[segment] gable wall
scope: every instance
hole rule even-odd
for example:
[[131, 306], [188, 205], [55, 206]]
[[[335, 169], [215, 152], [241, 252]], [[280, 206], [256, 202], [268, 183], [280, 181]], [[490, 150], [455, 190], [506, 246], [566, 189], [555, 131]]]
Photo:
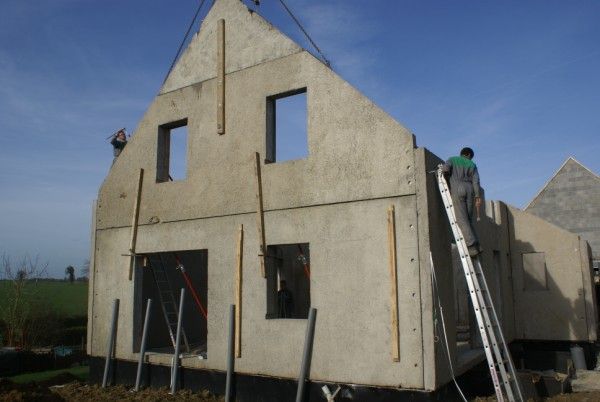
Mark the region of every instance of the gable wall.
[[589, 242], [592, 249], [593, 258], [600, 260], [600, 179], [571, 158], [561, 169], [526, 209], [526, 211], [536, 215], [560, 227], [580, 235]]
[[[268, 96], [307, 86], [307, 121], [309, 156], [305, 159], [265, 165], [263, 169], [264, 201], [267, 210], [385, 197], [414, 193], [412, 152], [414, 141], [410, 133], [310, 55], [303, 52], [227, 75], [226, 97], [227, 101], [227, 133], [221, 136], [216, 133], [215, 79], [178, 90], [157, 97], [138, 126], [135, 135], [116, 162], [99, 192], [98, 229], [130, 225], [138, 168], [144, 168], [145, 172], [140, 220], [143, 225], [155, 216], [162, 222], [251, 212], [255, 210], [254, 152], [260, 152], [264, 158], [266, 145], [266, 100]], [[188, 173], [187, 180], [155, 184], [157, 152], [158, 125], [188, 118]]]
[[280, 33], [277, 29], [255, 12], [251, 12], [240, 0], [219, 0], [214, 3], [200, 28], [199, 32], [195, 35], [167, 78], [161, 90], [162, 94], [196, 83], [217, 77], [217, 61], [215, 56], [217, 51], [217, 25], [215, 21], [222, 19], [226, 20], [225, 29], [226, 54], [225, 61], [225, 69], [227, 74], [303, 51], [304, 50], [290, 39]]
[[[101, 189], [98, 200], [91, 304], [90, 353], [98, 357], [104, 355], [112, 298], [121, 299], [117, 358], [137, 360], [133, 347], [136, 306], [136, 279], [127, 281], [129, 236], [138, 169], [145, 169], [136, 252], [141, 253], [175, 250], [208, 249], [208, 360], [185, 360], [184, 365], [221, 370], [225, 369], [226, 317], [229, 304], [233, 302], [236, 234], [240, 223], [245, 226], [242, 357], [235, 363], [240, 372], [295, 378], [300, 364], [306, 320], [265, 320], [266, 300], [265, 280], [260, 277], [256, 228], [256, 188], [254, 172], [254, 152], [266, 153], [266, 97], [306, 86], [309, 154], [307, 159], [262, 165], [267, 244], [310, 242], [312, 306], [319, 310], [311, 377], [315, 379], [384, 386], [423, 388], [423, 360], [415, 187], [414, 136], [305, 51], [229, 73], [226, 78], [226, 134], [216, 134], [216, 79], [210, 79], [159, 95], [150, 106], [127, 147], [115, 163]], [[186, 181], [155, 183], [158, 125], [188, 118], [188, 169]], [[387, 208], [393, 204], [397, 212], [400, 363], [391, 360], [390, 304], [387, 239]], [[152, 355], [149, 361], [169, 365], [169, 355]]]

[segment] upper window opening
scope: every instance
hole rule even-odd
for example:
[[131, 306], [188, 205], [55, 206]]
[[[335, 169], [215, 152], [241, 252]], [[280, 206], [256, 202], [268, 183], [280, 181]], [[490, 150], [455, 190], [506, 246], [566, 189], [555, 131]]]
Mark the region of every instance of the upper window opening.
[[187, 168], [187, 144], [188, 134], [187, 119], [177, 121], [159, 126], [158, 136], [157, 169], [157, 182], [161, 182], [183, 180], [186, 178]]
[[306, 87], [296, 90], [272, 96], [267, 98], [267, 131], [266, 162], [268, 163], [307, 158], [308, 154], [307, 113], [307, 104]]

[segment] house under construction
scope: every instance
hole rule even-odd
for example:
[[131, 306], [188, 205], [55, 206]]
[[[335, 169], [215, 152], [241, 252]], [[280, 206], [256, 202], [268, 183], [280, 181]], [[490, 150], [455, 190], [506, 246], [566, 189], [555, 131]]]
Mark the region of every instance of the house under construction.
[[[154, 299], [148, 343], [148, 380], [154, 385], [167, 385], [173, 349], [166, 305], [172, 297], [159, 284], [168, 282], [174, 295], [190, 281], [198, 299], [187, 297], [184, 306], [183, 387], [222, 392], [226, 359], [229, 305], [236, 304], [236, 384], [238, 401], [283, 401], [292, 399], [299, 371], [309, 308], [318, 309], [310, 375], [310, 400], [325, 400], [319, 389], [321, 384], [340, 384], [344, 390], [336, 400], [389, 400], [404, 395], [443, 399], [451, 376], [443, 344], [438, 299], [442, 306], [455, 374], [460, 375], [485, 359], [483, 350], [463, 332], [471, 326], [463, 274], [454, 267], [451, 234], [434, 175], [429, 174], [442, 160], [416, 143], [414, 135], [371, 102], [324, 64], [237, 0], [216, 0], [197, 34], [171, 72], [102, 185], [94, 208], [90, 277], [88, 343], [93, 378], [101, 377], [109, 334], [112, 300], [120, 300], [115, 356], [117, 381], [130, 383], [139, 354], [146, 299]], [[499, 201], [489, 201], [477, 226], [484, 252], [481, 259], [507, 340], [590, 342], [596, 341], [597, 315], [588, 244], [577, 235]], [[281, 101], [297, 95], [305, 104], [308, 154], [304, 159], [282, 161], [277, 154], [277, 109]], [[172, 142], [180, 129], [187, 130], [185, 178], [172, 180]], [[294, 300], [290, 313], [282, 316], [278, 293], [283, 280]], [[442, 288], [432, 291], [432, 267]], [[186, 277], [176, 267], [185, 266]]]

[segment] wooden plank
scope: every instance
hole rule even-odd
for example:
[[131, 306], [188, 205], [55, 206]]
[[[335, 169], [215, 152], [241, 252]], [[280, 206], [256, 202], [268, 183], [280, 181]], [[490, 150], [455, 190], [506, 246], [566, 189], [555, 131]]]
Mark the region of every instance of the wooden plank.
[[144, 169], [140, 169], [137, 186], [134, 206], [132, 219], [131, 234], [129, 251], [130, 255], [129, 273], [128, 277], [131, 281], [133, 277], [133, 273], [135, 262], [135, 253], [138, 227], [139, 211], [141, 199], [142, 188], [144, 172]]
[[242, 298], [243, 276], [243, 252], [244, 230], [243, 225], [240, 224], [238, 236], [236, 260], [237, 260], [236, 271], [236, 286], [235, 303], [236, 307], [235, 312], [235, 356], [240, 359], [241, 355], [241, 329], [242, 307]]
[[261, 169], [260, 155], [257, 151], [255, 154], [255, 171], [257, 187], [256, 197], [257, 199], [257, 225], [259, 244], [259, 251], [258, 255], [260, 262], [260, 269], [262, 277], [266, 278], [265, 260], [266, 250], [266, 245], [265, 230], [264, 219], [263, 196], [262, 188]]
[[392, 353], [392, 358], [394, 362], [400, 362], [399, 338], [398, 315], [398, 296], [397, 273], [396, 237], [395, 212], [395, 208], [392, 204], [388, 209], [388, 215], [387, 219], [388, 223], [388, 236], [389, 258], [390, 288], [391, 288], [390, 297], [391, 327]]
[[225, 133], [225, 23], [224, 19], [218, 20], [217, 35], [217, 113], [217, 132], [221, 135]]

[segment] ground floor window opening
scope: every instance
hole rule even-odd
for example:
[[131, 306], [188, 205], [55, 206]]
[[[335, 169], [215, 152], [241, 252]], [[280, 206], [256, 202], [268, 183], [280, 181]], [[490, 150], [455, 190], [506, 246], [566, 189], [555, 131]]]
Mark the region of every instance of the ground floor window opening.
[[185, 288], [185, 295], [182, 318], [183, 333], [181, 339], [181, 350], [184, 355], [207, 358], [207, 322], [204, 316], [207, 312], [207, 274], [208, 255], [207, 250], [193, 250], [189, 251], [166, 252], [145, 254], [144, 258], [140, 258], [140, 267], [138, 271], [136, 309], [134, 328], [135, 338], [134, 349], [139, 352], [143, 328], [147, 299], [152, 298], [152, 304], [147, 342], [147, 352], [173, 354], [175, 340], [181, 288]]
[[267, 247], [266, 270], [267, 282], [267, 308], [266, 319], [272, 319], [280, 318], [285, 319], [307, 319], [310, 306], [310, 256], [309, 243], [296, 243], [298, 244], [271, 245]]

